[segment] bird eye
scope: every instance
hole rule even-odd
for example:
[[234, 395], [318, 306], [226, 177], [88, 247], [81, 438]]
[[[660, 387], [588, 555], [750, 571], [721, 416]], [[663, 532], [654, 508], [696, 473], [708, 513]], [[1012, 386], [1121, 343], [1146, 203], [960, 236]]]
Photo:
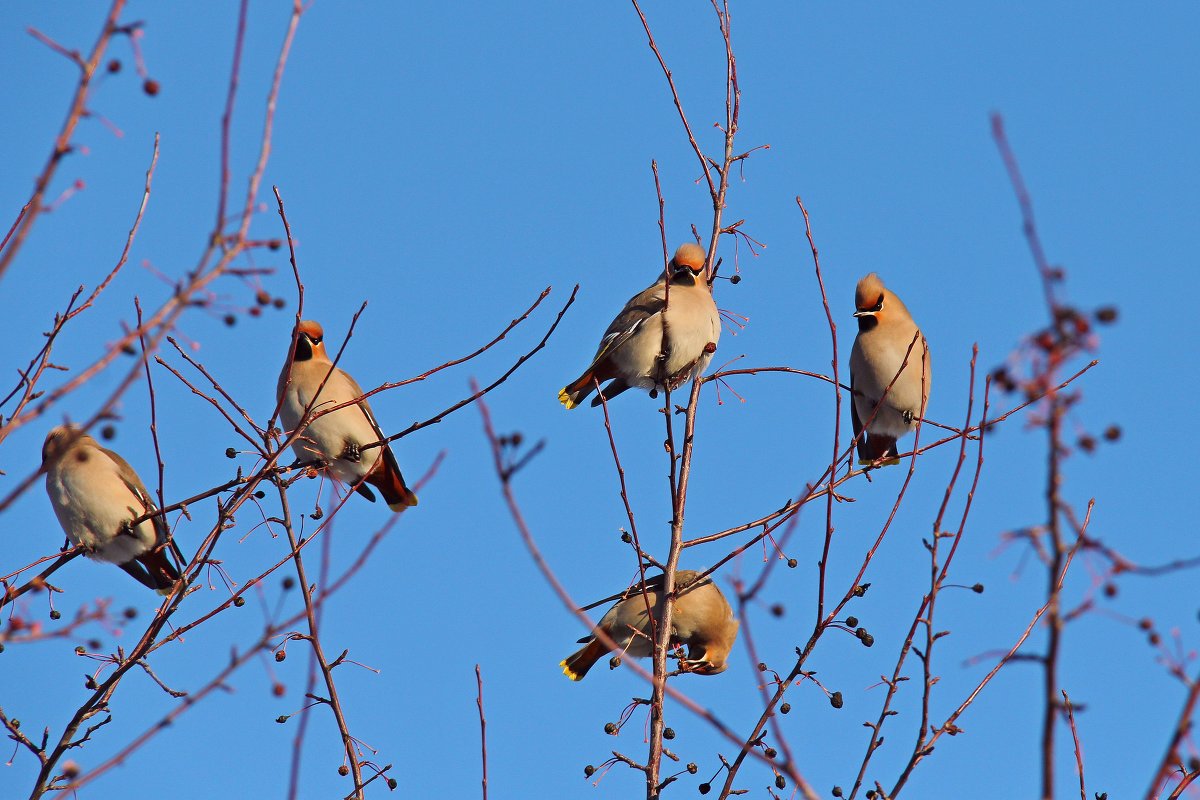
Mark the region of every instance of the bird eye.
[[883, 310], [884, 299], [881, 295], [877, 303], [871, 310], [877, 313]]

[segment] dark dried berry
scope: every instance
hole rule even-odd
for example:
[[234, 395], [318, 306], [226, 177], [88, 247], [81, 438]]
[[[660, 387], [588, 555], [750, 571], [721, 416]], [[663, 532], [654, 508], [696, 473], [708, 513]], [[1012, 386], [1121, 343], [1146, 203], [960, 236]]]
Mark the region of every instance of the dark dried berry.
[[777, 788], [781, 789], [785, 788], [786, 784], [786, 780], [783, 775], [777, 773], [775, 780], [775, 784]]
[[736, 274], [730, 277], [730, 283], [735, 285], [741, 282], [741, 275]]
[[247, 312], [250, 316], [254, 317], [258, 317], [262, 314], [261, 310], [258, 306], [254, 306], [249, 308]]
[[703, 795], [708, 794], [711, 789], [711, 785], [708, 783], [703, 783], [698, 786], [699, 793]]
[[875, 641], [873, 635], [868, 633], [864, 635], [861, 639], [863, 645], [868, 648], [872, 647]]
[[241, 596], [234, 597], [233, 604], [234, 606], [239, 608], [245, 605], [245, 598]]
[[769, 759], [773, 759], [777, 756], [777, 752], [774, 748], [768, 747], [764, 751], [764, 755]]
[[398, 785], [398, 781], [393, 778], [388, 778], [387, 781], [388, 788], [391, 790], [395, 790]]
[[274, 720], [279, 724], [283, 724], [287, 722], [290, 716], [287, 715], [281, 715]]
[[853, 616], [848, 616], [846, 619], [846, 625], [849, 627], [857, 627], [859, 622], [857, 617]]
[[125, 619], [131, 620], [137, 617], [138, 613], [137, 609], [133, 607], [128, 607], [123, 611], [123, 615]]
[[844, 796], [842, 787], [838, 786], [834, 786], [831, 794], [835, 797], [842, 797]]
[[61, 618], [61, 613], [56, 609], [51, 610], [49, 615], [51, 620], [57, 620]]
[[260, 288], [256, 293], [255, 300], [257, 304], [264, 306], [270, 304], [272, 299], [268, 292]]
[[1114, 424], [1107, 427], [1103, 434], [1106, 441], [1114, 442], [1120, 439], [1122, 432], [1120, 427]]
[[153, 79], [148, 78], [144, 81], [143, 90], [147, 95], [152, 97], [157, 95], [160, 90], [160, 86], [159, 82]]
[[842, 693], [839, 691], [835, 691], [830, 698], [830, 702], [833, 708], [838, 709], [842, 708], [844, 703]]
[[227, 458], [232, 459], [236, 458], [238, 454], [235, 448], [230, 447], [226, 449], [225, 454]]
[[287, 591], [292, 589], [295, 585], [295, 579], [289, 576], [284, 578], [281, 583], [283, 590]]
[[618, 731], [617, 725], [611, 722], [609, 722], [604, 725], [604, 733], [611, 735], [617, 735]]
[[633, 541], [631, 534], [628, 532], [623, 532], [620, 538], [624, 543], [629, 544]]
[[100, 433], [101, 438], [107, 441], [110, 441], [116, 437], [116, 428], [112, 425], [106, 425], [101, 428]]
[[621, 663], [621, 659], [620, 656], [612, 656], [609, 661], [609, 669], [613, 670], [619, 667]]
[[1118, 589], [1116, 584], [1111, 583], [1107, 583], [1103, 589], [1105, 596], [1110, 598], [1115, 597], [1118, 593]]
[[231, 327], [235, 325], [237, 320], [235, 315], [231, 314], [228, 314], [223, 317], [223, 320], [226, 325]]
[[1080, 436], [1077, 442], [1080, 449], [1086, 452], [1090, 453], [1094, 451], [1096, 446], [1096, 440], [1090, 435], [1085, 434]]
[[698, 766], [693, 762], [689, 762], [686, 766], [687, 771], [691, 774], [696, 774], [698, 771]]
[[584, 767], [584, 771], [585, 777], [589, 777], [594, 774], [596, 770], [594, 766], [589, 764]]
[[274, 657], [277, 662], [282, 662], [287, 658], [286, 650], [282, 649], [275, 652]]
[[981, 583], [975, 583], [971, 588], [974, 593], [981, 594], [985, 591], [985, 586]]
[[344, 764], [338, 767], [338, 774], [342, 776], [348, 775], [351, 769], [346, 765]]
[[1099, 309], [1095, 312], [1095, 317], [1097, 321], [1103, 324], [1110, 324], [1116, 321], [1118, 317], [1118, 312], [1115, 306], [1106, 306]]
[[1152, 621], [1148, 618], [1142, 618], [1138, 623], [1138, 627], [1143, 630], [1150, 630], [1153, 626]]
[[286, 687], [281, 683], [275, 682], [272, 687], [272, 695], [276, 697], [283, 697], [286, 693]]
[[790, 712], [791, 708], [790, 703], [785, 702], [780, 705], [780, 709], [779, 709], [781, 713], [786, 715]]
[[793, 569], [798, 566], [798, 561], [794, 558], [792, 558], [787, 561], [787, 566]]
[[285, 299], [280, 297], [275, 297], [272, 302], [273, 307], [277, 309], [281, 309], [285, 307], [286, 303]]
[[773, 616], [778, 617], [783, 617], [785, 613], [785, 607], [781, 604], [777, 603], [770, 607], [770, 612]]
[[768, 669], [766, 664], [760, 661], [757, 665], [757, 669], [761, 672], [765, 672]]
[[121, 61], [117, 59], [112, 59], [107, 63], [106, 68], [108, 73], [113, 74], [120, 72], [122, 65]]
[[668, 727], [663, 729], [663, 739], [671, 740], [675, 738], [675, 732], [672, 728]]

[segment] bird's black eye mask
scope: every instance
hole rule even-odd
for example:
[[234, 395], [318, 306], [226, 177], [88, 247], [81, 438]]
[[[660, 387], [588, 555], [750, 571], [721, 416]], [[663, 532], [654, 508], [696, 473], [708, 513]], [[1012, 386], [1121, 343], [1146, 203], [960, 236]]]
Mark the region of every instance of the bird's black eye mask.
[[878, 313], [882, 311], [884, 302], [884, 297], [881, 293], [877, 302], [874, 306], [870, 308], [865, 310], [872, 313]]
[[297, 339], [294, 361], [298, 362], [308, 360], [312, 358], [314, 345], [319, 344], [322, 340], [321, 336], [311, 337], [307, 334], [301, 334]]
[[680, 267], [671, 275], [671, 283], [677, 285], [691, 286], [696, 284], [698, 275], [692, 272], [690, 268], [686, 267]]

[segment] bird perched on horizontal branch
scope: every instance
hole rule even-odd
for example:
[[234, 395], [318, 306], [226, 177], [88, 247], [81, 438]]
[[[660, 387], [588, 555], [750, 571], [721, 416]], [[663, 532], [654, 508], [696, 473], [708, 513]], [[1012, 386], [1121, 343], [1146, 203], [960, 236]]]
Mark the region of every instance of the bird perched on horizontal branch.
[[170, 537], [166, 522], [160, 514], [132, 525], [133, 520], [157, 509], [142, 481], [130, 465], [118, 454], [101, 446], [93, 437], [72, 425], [54, 427], [46, 437], [42, 451], [42, 468], [46, 474], [46, 489], [58, 520], [71, 543], [82, 546], [87, 557], [102, 562], [113, 563], [144, 585], [164, 595], [170, 594], [182, 574], [166, 553]]
[[[699, 572], [679, 569], [676, 573], [676, 597], [673, 608], [671, 641], [688, 647], [687, 657], [681, 664], [689, 671], [704, 675], [715, 675], [725, 671], [729, 654], [736, 640], [739, 624], [722, 592], [708, 577], [698, 580]], [[627, 595], [611, 607], [595, 628], [616, 642], [622, 653], [635, 657], [648, 657], [653, 653], [652, 628], [647, 606], [653, 610], [655, 624], [662, 617], [664, 576], [659, 575], [646, 580], [646, 591], [644, 596], [639, 583], [631, 587]], [[581, 681], [594, 664], [609, 652], [609, 648], [593, 634], [578, 641], [586, 645], [560, 663], [564, 674], [574, 681]]]
[[882, 460], [883, 464], [898, 464], [896, 443], [899, 438], [915, 429], [928, 401], [931, 379], [930, 353], [927, 343], [903, 302], [883, 284], [877, 274], [871, 273], [861, 279], [856, 286], [855, 303], [859, 331], [855, 339], [850, 358], [852, 396], [851, 413], [860, 464], [869, 465]]
[[362, 446], [386, 439], [373, 413], [363, 391], [354, 379], [330, 361], [325, 347], [321, 325], [313, 321], [301, 321], [298, 326], [295, 353], [290, 365], [286, 362], [278, 380], [277, 393], [282, 424], [290, 431], [304, 428], [292, 446], [299, 459], [322, 459], [336, 479], [351, 486], [370, 501], [375, 502], [374, 487], [394, 512], [417, 505], [417, 497], [406, 485], [395, 456], [388, 443], [368, 449]]
[[[703, 373], [715, 352], [721, 330], [720, 319], [706, 275], [706, 253], [698, 244], [687, 243], [679, 247], [658, 281], [629, 300], [605, 332], [592, 362], [580, 377], [560, 390], [557, 398], [568, 409], [574, 408], [592, 392], [597, 383], [612, 381], [600, 390], [604, 400], [610, 399], [632, 387], [650, 390], [652, 396], [666, 388], [673, 390], [688, 380]], [[590, 405], [600, 405], [601, 399], [598, 395]], [[665, 318], [667, 331], [665, 342], [663, 328]], [[667, 348], [664, 360], [664, 342]]]

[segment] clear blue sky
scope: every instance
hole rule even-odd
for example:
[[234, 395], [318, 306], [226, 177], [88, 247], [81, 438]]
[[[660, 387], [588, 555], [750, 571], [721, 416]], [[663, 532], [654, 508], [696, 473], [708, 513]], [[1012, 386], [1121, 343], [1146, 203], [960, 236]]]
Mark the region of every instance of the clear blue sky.
[[[765, 144], [730, 189], [728, 216], [769, 246], [755, 259], [740, 249], [741, 285], [718, 284], [717, 305], [751, 318], [737, 338], [726, 333], [716, 358], [828, 371], [829, 343], [795, 195], [809, 207], [844, 354], [850, 352], [853, 282], [875, 270], [904, 298], [930, 340], [937, 376], [930, 417], [961, 420], [972, 343], [989, 369], [1046, 316], [1014, 199], [988, 131], [988, 113], [1002, 112], [1031, 191], [1049, 258], [1069, 270], [1068, 299], [1085, 308], [1117, 303], [1121, 324], [1107, 330], [1070, 430], [1123, 426], [1121, 443], [1068, 459], [1064, 494], [1078, 509], [1095, 496], [1094, 533], [1139, 563], [1155, 564], [1197, 553], [1186, 504], [1196, 471], [1164, 447], [1164, 426], [1195, 401], [1194, 345], [1179, 334], [1199, 290], [1193, 239], [1200, 207], [1198, 7], [1193, 3], [959, 3], [924, 9], [808, 2], [734, 5], [734, 42], [743, 92], [741, 149]], [[548, 347], [489, 399], [498, 427], [548, 444], [514, 484], [546, 559], [581, 603], [623, 588], [634, 570], [618, 529], [626, 524], [599, 412], [561, 409], [555, 392], [584, 367], [613, 312], [661, 269], [651, 158], [660, 163], [671, 247], [708, 225], [712, 208], [634, 9], [624, 4], [315, 4], [303, 18], [285, 77], [255, 236], [282, 236], [269, 188], [278, 185], [288, 206], [311, 315], [338, 341], [361, 302], [370, 302], [342, 364], [366, 387], [411, 376], [481, 345], [552, 284], [546, 307], [485, 358], [373, 401], [384, 428], [394, 432], [466, 396], [469, 375], [489, 381], [536, 341], [576, 282], [581, 295]], [[473, 665], [483, 665], [493, 797], [630, 797], [642, 792], [641, 776], [618, 766], [593, 790], [581, 770], [616, 750], [644, 759], [640, 716], [615, 740], [601, 730], [646, 685], [625, 669], [570, 684], [556, 665], [584, 632], [534, 569], [501, 502], [477, 412], [470, 408], [399, 443], [398, 459], [414, 480], [445, 450], [442, 468], [357, 581], [327, 607], [325, 646], [381, 671], [337, 671], [352, 731], [380, 752], [407, 797], [477, 797], [479, 760]], [[0, 287], [6, 327], [0, 358], [12, 382], [75, 287], [95, 284], [115, 263], [136, 210], [156, 130], [163, 138], [153, 194], [129, 264], [96, 307], [63, 334], [54, 360], [75, 369], [95, 358], [133, 315], [133, 297], [154, 308], [171, 292], [146, 265], [174, 280], [196, 264], [216, 210], [219, 132], [238, 8], [234, 2], [165, 6], [133, 2], [123, 19], [145, 19], [144, 57], [162, 92], [144, 96], [125, 42], [113, 46], [126, 70], [103, 81], [91, 107], [124, 133], [85, 119], [50, 197], [81, 178], [87, 187], [41, 221]], [[807, 779], [822, 792], [852, 783], [883, 688], [928, 576], [923, 546], [954, 459], [948, 447], [927, 457], [870, 577], [872, 592], [852, 609], [876, 637], [874, 649], [828, 634], [809, 664], [846, 702], [838, 712], [811, 686], [796, 689], [784, 726]], [[943, 717], [989, 668], [965, 660], [1012, 644], [1040, 603], [1042, 576], [1018, 545], [997, 553], [1003, 531], [1043, 521], [1043, 438], [1015, 417], [993, 438], [955, 578], [988, 591], [943, 595], [937, 708]], [[687, 531], [694, 536], [762, 515], [817, 477], [827, 457], [832, 399], [825, 383], [763, 375], [734, 381], [745, 404], [704, 395]], [[169, 781], [178, 796], [281, 796], [295, 728], [273, 722], [303, 704], [304, 648], [293, 642], [287, 663], [253, 664], [120, 768], [80, 794], [95, 798]], [[1183, 695], [1137, 629], [1097, 613], [1067, 628], [1062, 685], [1078, 703], [1089, 789], [1127, 798], [1145, 792]], [[76, 79], [72, 66], [24, 32], [31, 24], [69, 47], [90, 48], [105, 10], [97, 4], [20, 2], [0, 11], [0, 221], [6, 231], [49, 152]], [[1017, 663], [1000, 676], [917, 773], [908, 797], [967, 787], [974, 798], [1030, 797], [1036, 792], [1040, 673]], [[191, 313], [180, 331], [227, 389], [265, 419], [286, 350], [295, 298], [283, 253], [258, 252], [254, 263], [282, 269], [262, 283], [289, 306], [227, 328], [218, 316]], [[646, 10], [702, 144], [715, 153], [724, 112], [723, 51], [709, 4], [649, 3]], [[224, 422], [166, 372], [156, 371], [168, 498], [183, 497], [232, 477]], [[74, 656], [75, 639], [0, 654], [0, 703], [29, 730], [61, 729], [94, 665]], [[631, 392], [612, 407], [642, 537], [664, 553], [669, 515], [660, 419], [653, 401]], [[810, 632], [822, 520], [808, 512], [788, 551], [801, 568], [777, 571], [765, 598], [786, 605], [784, 618], [753, 612], [762, 659], [784, 672]], [[260, 135], [263, 103], [290, 4], [253, 4], [234, 126], [233, 198], [241, 199]], [[172, 687], [197, 689], [262, 628], [263, 610], [253, 601], [159, 653], [154, 668]], [[1194, 574], [1152, 580], [1127, 577], [1104, 610], [1178, 630], [1187, 651], [1197, 640]], [[831, 575], [842, 587], [884, 519], [903, 474], [896, 470], [848, 488], [856, 503], [839, 507]], [[173, 705], [144, 675], [130, 674], [113, 702], [115, 720], [75, 760], [95, 765]], [[739, 648], [726, 675], [675, 683], [740, 732], [758, 718], [757, 673]], [[54, 550], [63, 539], [40, 485], [6, 514], [1, 574]], [[57, 575], [64, 618], [96, 595], [150, 614], [156, 599], [117, 570], [79, 560]], [[63, 417], [86, 418], [116, 380], [110, 374], [5, 441], [0, 456], [7, 486], [36, 467], [44, 432]], [[303, 797], [340, 797], [339, 745], [330, 715], [317, 708], [309, 733]], [[701, 767], [670, 790], [686, 798], [732, 749], [681, 710], [668, 711], [676, 751]], [[232, 577], [245, 580], [285, 552], [246, 511], [217, 553]], [[125, 395], [115, 446], [151, 481], [153, 462], [144, 384]], [[871, 774], [889, 786], [915, 735], [918, 682], [907, 684]], [[337, 523], [333, 547], [339, 565], [387, 518], [386, 509], [353, 499]], [[22, 751], [0, 774], [0, 796], [29, 791], [33, 759]], [[214, 510], [202, 504], [177, 532], [185, 551], [201, 539]], [[216, 285], [222, 303], [252, 305], [254, 288], [231, 279]], [[205, 589], [188, 598], [181, 620], [201, 614], [227, 595]], [[1059, 793], [1076, 786], [1066, 732], [1060, 740]], [[1082, 558], [1067, 586], [1075, 602], [1093, 586]], [[686, 554], [684, 567], [706, 566], [727, 551], [719, 545]], [[739, 783], [760, 798], [771, 774], [748, 768]], [[92, 629], [107, 649], [133, 638]], [[737, 567], [751, 577], [762, 566], [758, 550]], [[311, 505], [316, 484], [303, 484], [291, 496]], [[271, 697], [272, 673], [289, 687], [284, 698]]]

